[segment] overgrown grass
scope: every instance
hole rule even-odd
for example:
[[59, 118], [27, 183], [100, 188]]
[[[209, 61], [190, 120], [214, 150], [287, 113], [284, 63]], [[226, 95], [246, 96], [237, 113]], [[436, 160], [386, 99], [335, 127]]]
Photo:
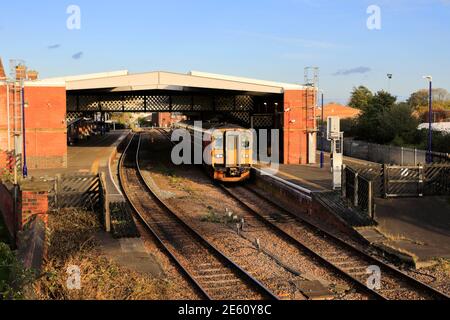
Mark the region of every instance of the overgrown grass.
[[[43, 272], [47, 275], [35, 283], [35, 294], [38, 299], [49, 300], [150, 300], [169, 299], [171, 285], [164, 280], [153, 279], [145, 275], [139, 274], [118, 265], [102, 255], [95, 240], [95, 234], [101, 230], [95, 215], [89, 212], [70, 210], [64, 210], [51, 216], [49, 223], [49, 235], [48, 260], [45, 264]], [[67, 285], [68, 276], [67, 272], [71, 266], [77, 266], [81, 272], [81, 290], [68, 290]]]

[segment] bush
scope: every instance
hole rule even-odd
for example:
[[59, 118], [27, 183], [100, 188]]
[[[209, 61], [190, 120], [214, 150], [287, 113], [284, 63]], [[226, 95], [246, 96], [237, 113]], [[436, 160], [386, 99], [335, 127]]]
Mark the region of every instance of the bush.
[[24, 269], [22, 265], [8, 245], [0, 242], [0, 300], [16, 300], [24, 298], [24, 292], [27, 285], [32, 283], [35, 277], [34, 273], [30, 270]]

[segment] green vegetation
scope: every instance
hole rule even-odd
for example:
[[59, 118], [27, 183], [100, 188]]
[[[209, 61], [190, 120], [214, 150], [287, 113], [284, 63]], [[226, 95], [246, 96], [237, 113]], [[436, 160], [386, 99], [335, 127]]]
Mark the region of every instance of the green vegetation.
[[[353, 107], [357, 107], [362, 110], [361, 116], [354, 120], [344, 120], [342, 123], [342, 128], [347, 135], [357, 139], [375, 143], [417, 148], [422, 149], [427, 149], [428, 130], [416, 130], [422, 121], [421, 116], [418, 110], [421, 104], [426, 103], [425, 96], [420, 92], [414, 93], [407, 102], [398, 103], [397, 98], [384, 91], [380, 91], [374, 94], [367, 92], [368, 89], [364, 87], [354, 88], [350, 102]], [[433, 132], [433, 150], [439, 152], [450, 153], [450, 135], [437, 132]], [[443, 105], [448, 102], [448, 95], [444, 89], [437, 89], [435, 99]]]
[[3, 220], [3, 217], [0, 211], [0, 242], [7, 243], [9, 239], [8, 231], [5, 224]]
[[0, 300], [19, 300], [25, 298], [25, 288], [34, 281], [35, 275], [33, 271], [24, 269], [17, 257], [15, 252], [13, 252], [7, 244], [0, 242]]
[[[127, 268], [113, 261], [103, 254], [96, 239], [96, 234], [102, 231], [95, 213], [77, 210], [61, 210], [50, 216], [49, 225], [49, 242], [48, 255], [49, 259], [44, 262], [44, 275], [35, 284], [35, 295], [37, 299], [46, 300], [166, 300], [177, 295], [174, 290], [175, 284], [165, 279], [155, 279], [145, 274], [141, 274]], [[68, 272], [70, 266], [76, 266], [80, 268], [81, 274], [81, 290], [69, 290], [67, 286]]]

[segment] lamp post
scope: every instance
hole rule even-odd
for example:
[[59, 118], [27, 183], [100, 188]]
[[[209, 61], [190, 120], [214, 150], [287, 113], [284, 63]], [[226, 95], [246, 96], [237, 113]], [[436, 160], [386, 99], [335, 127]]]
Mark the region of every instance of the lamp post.
[[393, 74], [387, 74], [388, 82], [388, 89], [389, 91], [387, 92], [391, 93], [391, 83], [393, 76]]
[[429, 83], [429, 125], [428, 144], [427, 163], [429, 164], [433, 162], [432, 147], [432, 133], [433, 113], [433, 97], [432, 93], [433, 87], [432, 81], [433, 83], [432, 76], [424, 76], [423, 78], [427, 80]]
[[324, 91], [322, 90], [320, 90], [321, 94], [321, 144], [320, 163], [320, 168], [323, 169], [324, 167], [324, 135], [325, 137], [324, 128]]

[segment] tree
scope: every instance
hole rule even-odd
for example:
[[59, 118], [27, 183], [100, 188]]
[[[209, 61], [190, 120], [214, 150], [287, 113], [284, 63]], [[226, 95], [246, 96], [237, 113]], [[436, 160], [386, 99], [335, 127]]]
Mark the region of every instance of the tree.
[[377, 133], [379, 141], [383, 143], [392, 143], [396, 145], [414, 144], [413, 140], [414, 134], [417, 130], [419, 122], [412, 114], [412, 111], [410, 107], [407, 103], [399, 103], [390, 108], [383, 111], [379, 116], [380, 127]]
[[390, 111], [394, 106], [396, 102], [396, 98], [390, 94], [384, 91], [379, 91], [373, 96], [369, 100], [367, 105], [358, 119], [357, 129], [356, 131], [358, 136], [364, 140], [382, 143], [386, 142], [385, 140], [387, 136], [386, 134], [384, 138], [379, 135], [379, 132], [384, 125], [383, 118], [383, 114]]
[[353, 92], [352, 90], [351, 97], [349, 102], [349, 106], [354, 108], [363, 110], [368, 106], [369, 102], [373, 96], [373, 94], [369, 89], [364, 86], [359, 86], [358, 88], [354, 87]]
[[[424, 89], [413, 92], [407, 102], [413, 110], [418, 110], [422, 108], [428, 107], [429, 101], [429, 90]], [[450, 96], [447, 90], [442, 88], [437, 88], [432, 90], [433, 97], [433, 101], [436, 107], [445, 108], [449, 104]]]

